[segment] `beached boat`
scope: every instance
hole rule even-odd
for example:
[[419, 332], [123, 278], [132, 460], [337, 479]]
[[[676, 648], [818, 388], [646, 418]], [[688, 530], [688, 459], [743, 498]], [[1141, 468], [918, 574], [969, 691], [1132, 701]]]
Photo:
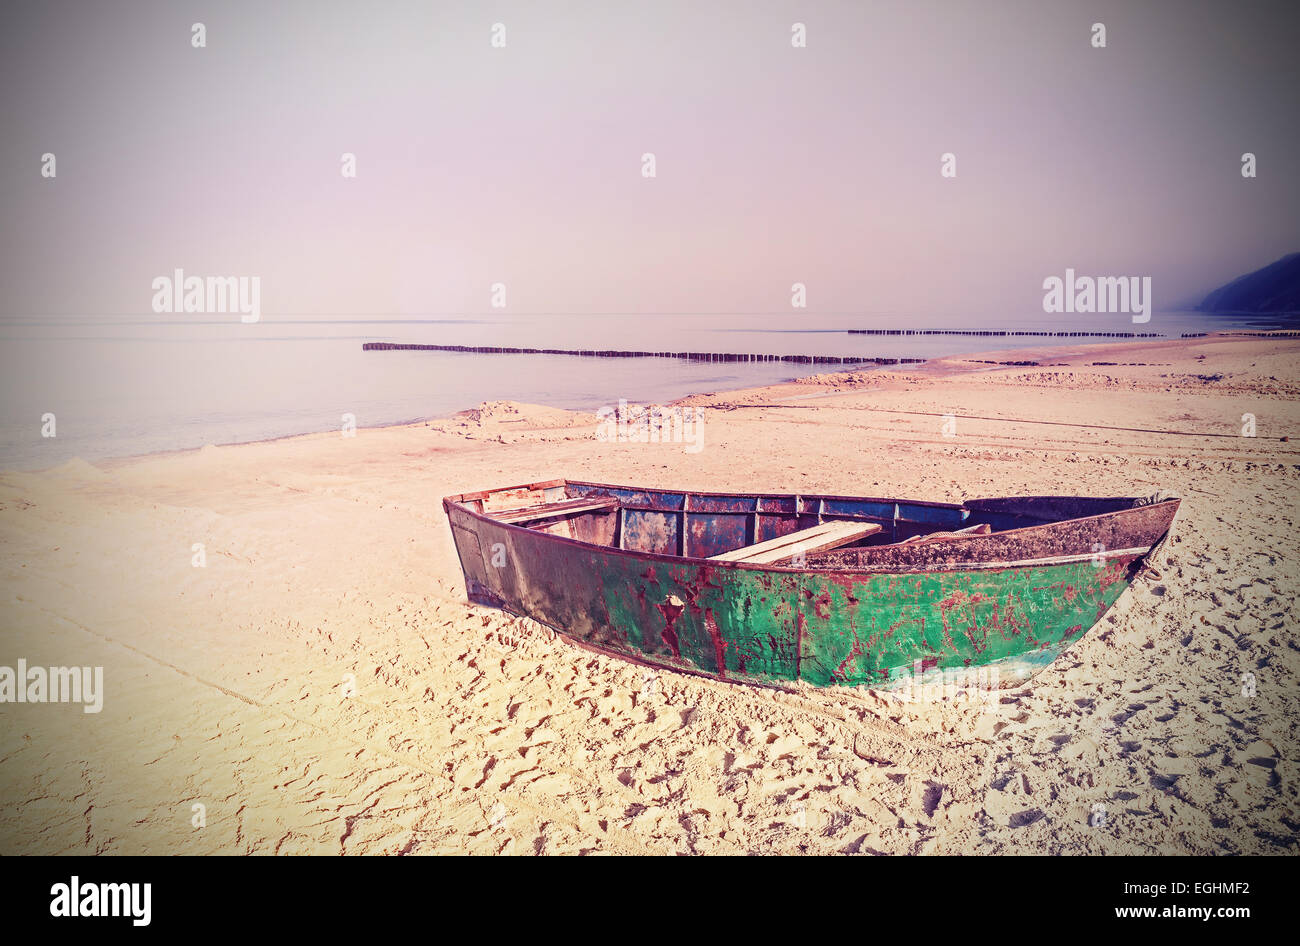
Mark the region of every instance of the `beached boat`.
[[576, 642], [655, 666], [744, 682], [891, 687], [921, 671], [991, 667], [1003, 686], [1024, 681], [1089, 631], [1123, 593], [1153, 548], [1167, 536], [1180, 503], [1176, 498], [1018, 497], [974, 500], [961, 504], [824, 495], [687, 492], [557, 480], [444, 498], [470, 600], [536, 619]]

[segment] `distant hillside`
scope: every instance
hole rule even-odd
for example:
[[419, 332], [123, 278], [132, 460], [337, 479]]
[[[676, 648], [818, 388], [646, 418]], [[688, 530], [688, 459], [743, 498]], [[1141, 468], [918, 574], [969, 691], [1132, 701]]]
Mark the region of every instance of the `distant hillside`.
[[1300, 313], [1300, 253], [1292, 253], [1256, 271], [1240, 277], [1209, 293], [1198, 307], [1202, 311], [1210, 312], [1265, 313], [1271, 314]]

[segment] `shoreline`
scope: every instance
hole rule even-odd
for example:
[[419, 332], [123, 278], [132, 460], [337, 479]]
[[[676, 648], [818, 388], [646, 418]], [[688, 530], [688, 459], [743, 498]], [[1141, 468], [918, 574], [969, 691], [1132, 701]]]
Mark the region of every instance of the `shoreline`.
[[[722, 390], [689, 393], [665, 402], [665, 406], [698, 405], [703, 397], [713, 399], [769, 391], [787, 386], [805, 386], [822, 377], [847, 376], [868, 372], [879, 375], [912, 374], [941, 378], [1015, 368], [1074, 367], [1076, 359], [1092, 354], [1164, 350], [1181, 351], [1188, 343], [1233, 339], [1245, 342], [1265, 338], [1290, 338], [1267, 332], [1245, 333], [1233, 331], [1181, 338], [1150, 339], [1142, 338], [1081, 344], [1056, 344], [1008, 349], [993, 349], [939, 356], [915, 363], [878, 365], [865, 362], [763, 384]], [[269, 437], [106, 457], [92, 460], [77, 456], [51, 466], [31, 469], [0, 468], [0, 475], [45, 473], [79, 461], [107, 470], [151, 459], [197, 454], [208, 448], [225, 449], [336, 435], [339, 430], [331, 428], [325, 430], [298, 432]], [[356, 428], [358, 432], [419, 427], [449, 421], [482, 405], [470, 405], [451, 412]], [[577, 414], [589, 413], [538, 401], [536, 406]], [[834, 397], [834, 391], [817, 396]]]
[[[185, 447], [114, 456], [88, 460], [78, 455], [51, 466], [27, 469], [17, 468], [0, 468], [0, 475], [45, 473], [78, 461], [106, 468], [145, 460], [198, 453], [209, 448], [243, 447], [338, 434], [337, 427], [323, 430], [297, 432], [270, 437], [205, 444], [195, 447]], [[424, 426], [449, 420], [475, 409], [481, 405], [470, 405], [444, 414], [435, 414], [380, 424], [356, 427], [357, 432]], [[905, 367], [917, 369], [923, 368], [927, 362], [919, 362], [903, 366], [857, 363], [839, 370], [846, 372], [884, 370], [891, 368]], [[535, 406], [578, 414], [587, 412], [537, 401]], [[694, 392], [664, 402], [668, 405], [678, 404], [686, 399], [711, 392]], [[765, 386], [791, 384], [798, 383], [799, 378], [788, 378]], [[752, 388], [737, 388], [738, 391]]]

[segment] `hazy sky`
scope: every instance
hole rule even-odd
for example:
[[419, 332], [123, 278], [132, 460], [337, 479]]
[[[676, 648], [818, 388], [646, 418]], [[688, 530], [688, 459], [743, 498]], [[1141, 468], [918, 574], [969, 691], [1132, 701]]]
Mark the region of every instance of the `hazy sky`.
[[[512, 312], [779, 312], [789, 308], [791, 282], [806, 282], [810, 311], [986, 316], [1041, 308], [1043, 278], [1065, 271], [1151, 276], [1159, 309], [1300, 248], [1300, 10], [1296, 2], [967, 2], [438, 2], [405, 3], [145, 2], [30, 3], [7, 9], [0, 35], [1, 315], [150, 314], [151, 280], [180, 266], [189, 274], [261, 276], [263, 315], [487, 312], [491, 282], [506, 282]], [[1258, 155], [1258, 178], [1241, 178], [1241, 153]], [[357, 179], [340, 175], [342, 152], [357, 154]], [[807, 24], [807, 48], [791, 47], [792, 23]], [[957, 178], [940, 177], [942, 153], [956, 154]], [[1090, 46], [1092, 23], [1106, 24], [1107, 48]], [[57, 178], [40, 176], [42, 153], [56, 154]], [[657, 178], [641, 177], [642, 153], [656, 154]], [[192, 23], [205, 23], [207, 48], [191, 47]], [[506, 25], [506, 48], [491, 47], [491, 26]]]

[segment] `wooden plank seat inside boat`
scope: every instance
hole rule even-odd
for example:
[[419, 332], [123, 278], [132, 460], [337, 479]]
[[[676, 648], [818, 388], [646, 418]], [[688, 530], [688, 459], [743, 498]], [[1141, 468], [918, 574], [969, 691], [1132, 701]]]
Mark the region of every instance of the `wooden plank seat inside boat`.
[[841, 547], [859, 539], [882, 531], [883, 525], [876, 523], [845, 521], [832, 521], [710, 557], [714, 561], [742, 562], [749, 564], [775, 564], [795, 557], [801, 554], [806, 555]]
[[602, 513], [615, 511], [619, 505], [617, 500], [608, 498], [598, 499], [583, 499], [582, 498], [541, 504], [515, 509], [488, 512], [490, 517], [500, 522], [518, 525], [553, 518], [588, 513]]
[[991, 534], [992, 530], [991, 526], [985, 522], [960, 529], [949, 531], [935, 532], [912, 536], [898, 544], [920, 544], [970, 536]]

